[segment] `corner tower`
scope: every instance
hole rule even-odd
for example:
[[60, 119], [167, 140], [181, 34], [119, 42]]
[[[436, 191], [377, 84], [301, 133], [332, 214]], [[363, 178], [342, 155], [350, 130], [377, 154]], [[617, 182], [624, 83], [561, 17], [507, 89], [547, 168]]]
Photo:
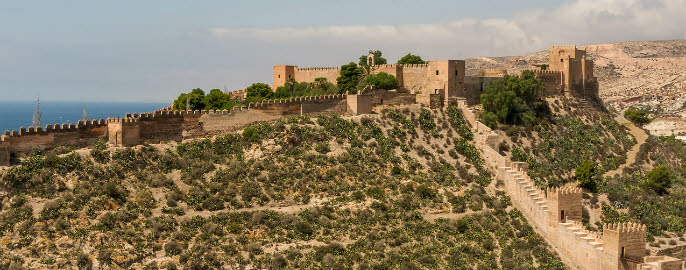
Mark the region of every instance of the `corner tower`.
[[274, 90], [279, 87], [285, 85], [286, 82], [290, 79], [295, 79], [295, 71], [297, 67], [296, 66], [280, 65], [278, 66], [274, 66], [273, 69], [273, 78], [272, 89]]

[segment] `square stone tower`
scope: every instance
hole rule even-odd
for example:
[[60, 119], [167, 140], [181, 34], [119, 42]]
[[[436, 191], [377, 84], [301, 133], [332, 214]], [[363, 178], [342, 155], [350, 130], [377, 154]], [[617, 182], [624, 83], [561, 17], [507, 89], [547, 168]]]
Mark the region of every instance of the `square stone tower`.
[[567, 46], [551, 46], [549, 49], [549, 71], [562, 72], [562, 85], [563, 91], [573, 96], [591, 96], [598, 93], [593, 87], [596, 87], [593, 71], [594, 67], [593, 61], [587, 59], [585, 50], [579, 50], [576, 46], [571, 45]]
[[620, 223], [618, 224], [605, 224], [603, 228], [603, 262], [602, 269], [634, 269], [643, 262], [643, 257], [646, 256], [646, 226], [635, 223]]
[[281, 66], [274, 66], [273, 69], [273, 78], [272, 89], [275, 90], [280, 86], [284, 86], [286, 82], [290, 79], [295, 79], [295, 71], [297, 67], [295, 66], [283, 65], [279, 65]]
[[578, 188], [548, 188], [546, 193], [548, 202], [548, 225], [553, 227], [560, 223], [565, 223], [570, 220], [581, 222], [582, 218], [582, 190]]

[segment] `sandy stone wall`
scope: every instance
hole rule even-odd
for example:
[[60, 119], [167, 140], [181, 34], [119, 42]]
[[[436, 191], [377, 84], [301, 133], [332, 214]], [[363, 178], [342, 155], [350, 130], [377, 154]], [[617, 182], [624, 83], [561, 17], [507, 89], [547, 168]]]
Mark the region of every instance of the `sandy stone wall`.
[[315, 79], [321, 77], [326, 78], [328, 82], [336, 84], [337, 79], [340, 75], [340, 68], [336, 67], [318, 67], [316, 68], [296, 68], [295, 73], [295, 80], [299, 82], [314, 82]]
[[333, 113], [341, 115], [344, 115], [347, 111], [346, 99], [342, 98], [342, 96], [336, 98], [318, 99], [311, 99], [307, 101], [302, 103], [302, 114], [314, 117], [321, 113]]
[[10, 164], [10, 153], [9, 149], [5, 146], [0, 145], [0, 166], [9, 166]]
[[541, 80], [544, 84], [546, 89], [543, 94], [544, 96], [563, 95], [563, 76], [562, 72], [557, 71], [541, 70], [535, 70], [534, 73], [535, 77]]
[[39, 127], [35, 128], [31, 127], [27, 129], [23, 127], [18, 131], [6, 131], [0, 144], [5, 146], [10, 152], [16, 152], [27, 153], [53, 147], [56, 145], [65, 146], [84, 146], [107, 136], [107, 125], [104, 119], [89, 121], [80, 121], [76, 124], [48, 125], [44, 129]]
[[347, 95], [347, 110], [349, 115], [353, 115], [368, 114], [372, 112], [373, 106], [373, 96], [369, 95], [359, 94], [361, 95]]
[[365, 95], [371, 95], [373, 98], [373, 106], [386, 105], [406, 105], [413, 104], [417, 103], [416, 98], [417, 94], [405, 93], [400, 93], [396, 91], [391, 91], [380, 89], [373, 90], [369, 90], [364, 92]]

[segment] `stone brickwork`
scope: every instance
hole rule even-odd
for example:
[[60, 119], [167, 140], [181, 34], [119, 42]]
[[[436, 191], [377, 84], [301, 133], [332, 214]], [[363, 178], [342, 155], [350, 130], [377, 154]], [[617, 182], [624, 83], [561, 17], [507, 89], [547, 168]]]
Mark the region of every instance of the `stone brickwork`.
[[388, 105], [406, 105], [418, 103], [416, 102], [417, 96], [416, 94], [406, 93], [399, 92], [395, 90], [390, 91], [381, 89], [375, 89], [371, 90], [367, 90], [363, 91], [363, 94], [372, 96], [373, 100], [373, 106]]
[[347, 107], [349, 115], [353, 115], [368, 114], [372, 112], [373, 106], [373, 95], [358, 94], [360, 95], [347, 95]]
[[108, 135], [108, 142], [116, 146], [128, 146], [137, 145], [141, 143], [140, 132], [141, 129], [139, 119], [131, 117], [125, 118], [107, 119], [108, 127], [107, 131]]
[[8, 147], [4, 146], [0, 146], [0, 166], [10, 166], [10, 162], [11, 156]]
[[101, 119], [100, 120], [84, 121], [80, 121], [75, 124], [62, 124], [48, 125], [44, 128], [38, 127], [31, 127], [27, 128], [23, 127], [18, 130], [10, 131], [5, 131], [4, 135], [0, 135], [0, 147], [3, 147], [11, 153], [29, 153], [38, 150], [42, 150], [59, 146], [82, 146], [87, 145], [99, 139], [107, 137], [107, 124], [105, 120]]

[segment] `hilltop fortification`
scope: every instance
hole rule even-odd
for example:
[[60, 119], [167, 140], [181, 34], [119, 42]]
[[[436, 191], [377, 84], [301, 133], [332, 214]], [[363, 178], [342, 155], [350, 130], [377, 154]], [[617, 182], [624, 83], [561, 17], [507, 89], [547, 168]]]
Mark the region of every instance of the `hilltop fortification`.
[[[371, 113], [373, 106], [410, 104], [417, 103], [433, 108], [445, 106], [459, 98], [466, 99], [468, 103], [478, 103], [479, 97], [489, 82], [502, 79], [508, 70], [496, 69], [484, 70], [480, 77], [465, 77], [465, 62], [461, 60], [437, 60], [422, 64], [401, 65], [397, 64], [374, 65], [372, 56], [369, 60], [373, 73], [385, 72], [397, 77], [402, 91], [387, 91], [367, 89], [358, 95], [340, 95], [301, 97], [279, 100], [267, 100], [241, 107], [236, 107], [230, 111], [174, 111], [167, 109], [147, 113], [128, 115], [123, 118], [92, 121], [81, 121], [76, 124], [49, 125], [44, 128], [38, 127], [22, 128], [17, 131], [7, 131], [0, 138], [0, 165], [9, 165], [13, 155], [60, 146], [83, 146], [103, 138], [115, 145], [135, 145], [144, 142], [156, 142], [168, 140], [180, 141], [187, 138], [219, 134], [237, 130], [250, 123], [273, 120], [294, 115], [314, 115], [326, 112], [353, 115]], [[583, 96], [594, 95], [598, 91], [587, 91], [598, 87], [593, 76], [593, 62], [587, 59], [584, 51], [572, 46], [550, 47], [550, 60], [549, 70], [536, 70], [537, 77], [541, 78], [546, 86], [545, 95], [562, 95]], [[312, 82], [317, 78], [324, 78], [334, 83], [340, 72], [340, 68], [333, 67], [315, 68], [300, 68], [296, 66], [273, 66], [273, 87], [283, 85], [290, 79], [302, 82]], [[243, 97], [246, 90], [232, 91], [234, 97]]]

